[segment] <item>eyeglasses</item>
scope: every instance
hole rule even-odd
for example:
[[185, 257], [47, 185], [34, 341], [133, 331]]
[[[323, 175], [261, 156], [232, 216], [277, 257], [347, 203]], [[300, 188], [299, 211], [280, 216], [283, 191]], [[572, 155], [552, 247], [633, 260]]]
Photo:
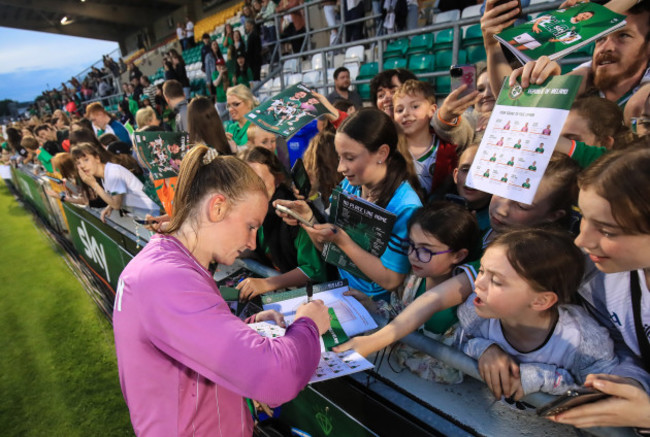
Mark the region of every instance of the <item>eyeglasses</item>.
[[640, 134], [644, 134], [650, 131], [650, 118], [642, 117], [631, 117], [631, 126], [634, 133]]
[[454, 250], [450, 249], [444, 251], [434, 252], [426, 248], [422, 247], [416, 247], [414, 242], [410, 240], [407, 240], [408, 250], [408, 254], [411, 255], [414, 251], [418, 260], [423, 263], [427, 263], [430, 262], [433, 256], [441, 254], [449, 253]]
[[232, 108], [236, 108], [240, 106], [242, 102], [233, 102], [231, 103], [227, 103], [227, 106], [226, 104], [227, 109]]

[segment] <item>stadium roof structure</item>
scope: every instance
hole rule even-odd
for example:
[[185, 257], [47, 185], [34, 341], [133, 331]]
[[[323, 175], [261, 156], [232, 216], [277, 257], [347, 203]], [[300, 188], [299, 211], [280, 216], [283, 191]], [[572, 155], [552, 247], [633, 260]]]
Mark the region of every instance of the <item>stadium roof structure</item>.
[[14, 28], [121, 42], [128, 35], [138, 31], [148, 26], [155, 20], [171, 13], [180, 7], [190, 4], [193, 0], [26, 0], [0, 0], [0, 26]]

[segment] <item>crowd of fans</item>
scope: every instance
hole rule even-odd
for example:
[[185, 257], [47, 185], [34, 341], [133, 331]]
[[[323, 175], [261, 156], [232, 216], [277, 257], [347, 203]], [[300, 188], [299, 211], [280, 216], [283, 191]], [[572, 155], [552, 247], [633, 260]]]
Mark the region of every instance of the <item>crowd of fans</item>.
[[[174, 214], [175, 178], [152, 180], [133, 154], [132, 129], [188, 131], [191, 144], [203, 144], [223, 155], [237, 155], [264, 180], [270, 201], [267, 215], [258, 232], [256, 256], [281, 272], [276, 278], [247, 278], [237, 286], [247, 298], [284, 288], [337, 278], [347, 278], [353, 294], [371, 311], [385, 316], [391, 322], [372, 335], [356, 337], [338, 349], [354, 348], [363, 355], [380, 350], [419, 328], [438, 339], [454, 337], [464, 352], [478, 360], [480, 374], [496, 397], [516, 401], [533, 392], [561, 393], [583, 383], [613, 396], [557, 415], [552, 420], [577, 426], [630, 426], [650, 429], [650, 346], [648, 342], [650, 319], [650, 233], [649, 174], [650, 80], [647, 71], [650, 54], [650, 1], [644, 0], [626, 11], [627, 25], [596, 42], [592, 61], [569, 73], [585, 78], [531, 206], [477, 190], [464, 185], [505, 75], [525, 87], [561, 73], [560, 65], [545, 58], [513, 69], [493, 36], [513, 22], [518, 3], [487, 0], [481, 22], [489, 62], [478, 66], [477, 89], [463, 96], [464, 87], [456, 89], [438, 107], [432, 86], [405, 69], [383, 71], [371, 80], [371, 108], [364, 108], [358, 93], [350, 89], [349, 71], [341, 67], [334, 72], [335, 90], [327, 97], [315, 94], [330, 113], [322, 117], [303, 157], [313, 190], [305, 197], [297, 196], [277, 155], [275, 135], [258, 128], [243, 116], [259, 105], [248, 84], [259, 77], [259, 66], [250, 59], [251, 38], [260, 39], [254, 20], [296, 6], [299, 2], [247, 2], [242, 14], [249, 40], [227, 25], [223, 45], [228, 51], [227, 59], [208, 34], [203, 38], [202, 57], [204, 71], [211, 76], [210, 95], [188, 99], [189, 85], [182, 56], [173, 49], [164, 56], [165, 82], [156, 87], [132, 64], [117, 118], [96, 102], [83, 111], [63, 109], [13, 125], [6, 130], [4, 157], [16, 154], [23, 163], [39, 163], [49, 172], [57, 172], [65, 179], [65, 201], [102, 208], [102, 220], [117, 210], [134, 208], [150, 213], [154, 230], [164, 230]], [[323, 223], [331, 192], [337, 185], [397, 215], [388, 249], [379, 257], [360, 248], [345, 231]], [[402, 364], [424, 378], [447, 383], [460, 382], [462, 375], [435, 359], [401, 344], [396, 355]], [[366, 276], [362, 277], [327, 267], [319, 253], [326, 242], [337, 244]], [[315, 224], [301, 227], [289, 216], [278, 217], [272, 206], [280, 203]], [[300, 34], [305, 22], [294, 12], [283, 36]], [[186, 27], [179, 26], [179, 39], [188, 39], [193, 27], [188, 18]], [[354, 19], [359, 4], [349, 0], [343, 10]], [[405, 23], [410, 26], [411, 3], [407, 2]], [[267, 39], [273, 32], [265, 25], [260, 33]], [[53, 107], [61, 108], [65, 98], [51, 102]], [[387, 0], [388, 10], [399, 7]]]

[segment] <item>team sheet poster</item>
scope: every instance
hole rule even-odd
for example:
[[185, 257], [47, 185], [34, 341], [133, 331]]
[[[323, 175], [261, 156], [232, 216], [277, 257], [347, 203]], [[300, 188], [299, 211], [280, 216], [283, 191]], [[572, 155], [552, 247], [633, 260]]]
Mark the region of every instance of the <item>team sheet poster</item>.
[[542, 85], [532, 85], [524, 90], [518, 83], [512, 87], [508, 87], [508, 78], [505, 79], [466, 182], [470, 187], [526, 204], [531, 204], [547, 166], [582, 79], [577, 76], [555, 76]]
[[561, 58], [593, 41], [619, 29], [625, 25], [625, 16], [616, 13], [607, 8], [596, 3], [580, 3], [572, 7], [544, 13], [529, 21], [520, 25], [506, 29], [495, 37], [523, 63], [531, 60], [535, 60], [544, 55], [553, 60]]
[[140, 160], [152, 174], [155, 180], [178, 176], [181, 162], [189, 147], [189, 138], [187, 132], [136, 132], [134, 135], [136, 150]]
[[310, 89], [301, 83], [288, 87], [288, 88], [264, 102], [246, 115], [247, 118], [260, 127], [275, 134], [288, 138], [319, 116], [329, 112], [325, 106], [311, 93]]

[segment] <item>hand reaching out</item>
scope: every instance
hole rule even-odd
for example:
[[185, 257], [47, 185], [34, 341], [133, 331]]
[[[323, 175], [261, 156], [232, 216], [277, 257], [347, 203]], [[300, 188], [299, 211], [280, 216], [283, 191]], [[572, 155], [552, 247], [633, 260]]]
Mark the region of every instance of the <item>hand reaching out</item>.
[[270, 287], [266, 278], [251, 278], [249, 277], [240, 282], [236, 287], [240, 292], [240, 300], [249, 300], [258, 295], [271, 291], [271, 287]]
[[513, 397], [517, 400], [523, 397], [523, 392], [520, 379], [519, 366], [511, 357], [495, 344], [493, 344], [485, 350], [478, 361], [479, 373], [496, 398], [500, 399], [502, 395], [506, 397]]
[[275, 310], [266, 310], [256, 313], [255, 322], [272, 321], [277, 325], [283, 328], [286, 328], [286, 324], [284, 318], [282, 314]]

